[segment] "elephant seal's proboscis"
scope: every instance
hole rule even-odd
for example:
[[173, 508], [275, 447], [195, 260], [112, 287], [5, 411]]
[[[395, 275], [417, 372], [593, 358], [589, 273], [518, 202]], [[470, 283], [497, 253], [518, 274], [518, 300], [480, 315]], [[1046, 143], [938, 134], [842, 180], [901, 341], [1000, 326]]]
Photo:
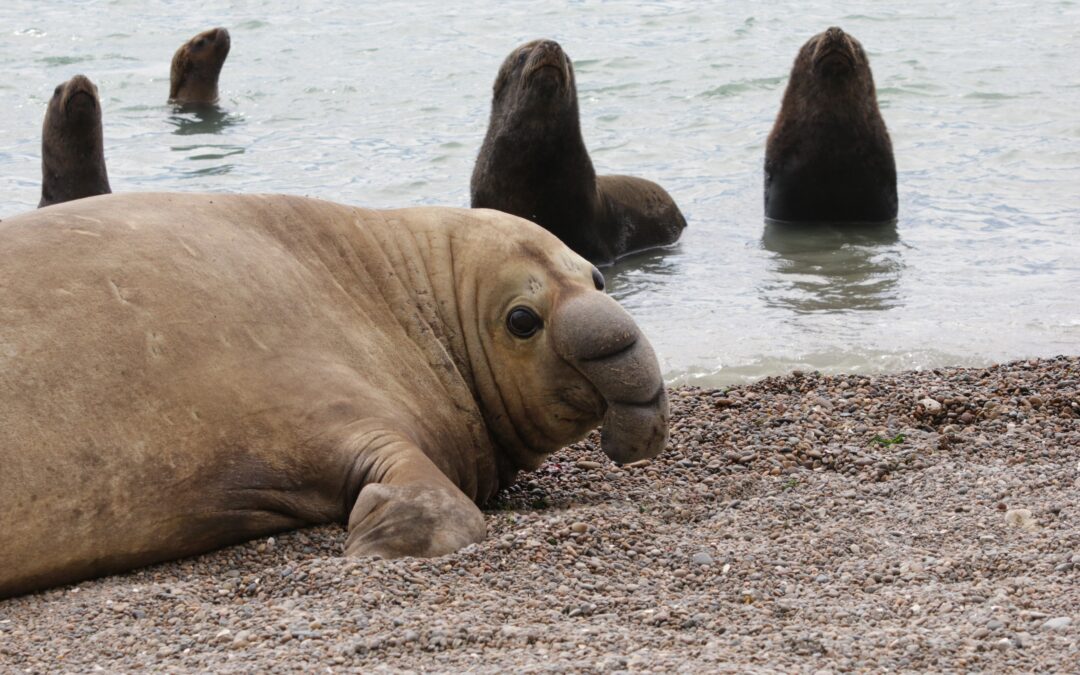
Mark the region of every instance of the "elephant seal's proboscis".
[[3, 220], [0, 224], [0, 578], [2, 597], [186, 556], [307, 524], [345, 522], [347, 555], [433, 556], [455, 551], [486, 536], [478, 504], [602, 422], [601, 447], [617, 463], [656, 456], [667, 440], [668, 402], [655, 354], [630, 317], [605, 293], [597, 270], [543, 229], [496, 211], [432, 208], [374, 211], [298, 197], [144, 193], [99, 196]]

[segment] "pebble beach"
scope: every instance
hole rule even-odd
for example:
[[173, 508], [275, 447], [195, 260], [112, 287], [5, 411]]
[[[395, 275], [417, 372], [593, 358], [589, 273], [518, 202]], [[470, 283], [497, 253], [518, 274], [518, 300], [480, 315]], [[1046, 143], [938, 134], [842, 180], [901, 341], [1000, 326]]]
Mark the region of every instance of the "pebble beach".
[[0, 672], [619, 672], [1080, 671], [1080, 357], [1059, 357], [974, 369], [941, 369], [868, 376], [795, 372], [724, 390], [673, 388], [669, 448], [657, 459], [617, 468], [600, 453], [597, 434], [560, 452], [486, 506], [487, 540], [437, 560], [340, 558], [345, 536], [341, 526], [324, 526], [262, 539], [194, 558], [0, 602]]

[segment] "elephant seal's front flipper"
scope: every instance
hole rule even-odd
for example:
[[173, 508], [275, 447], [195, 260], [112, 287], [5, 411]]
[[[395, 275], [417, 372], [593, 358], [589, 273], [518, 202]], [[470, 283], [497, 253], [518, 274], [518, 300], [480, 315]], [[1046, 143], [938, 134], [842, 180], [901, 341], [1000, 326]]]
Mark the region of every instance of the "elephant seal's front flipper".
[[[384, 558], [440, 556], [485, 539], [486, 528], [481, 511], [416, 445], [393, 434], [376, 434], [375, 448], [364, 448], [359, 472], [363, 486], [349, 516], [346, 554], [350, 556], [379, 556]], [[365, 433], [360, 438], [370, 438], [373, 434]]]

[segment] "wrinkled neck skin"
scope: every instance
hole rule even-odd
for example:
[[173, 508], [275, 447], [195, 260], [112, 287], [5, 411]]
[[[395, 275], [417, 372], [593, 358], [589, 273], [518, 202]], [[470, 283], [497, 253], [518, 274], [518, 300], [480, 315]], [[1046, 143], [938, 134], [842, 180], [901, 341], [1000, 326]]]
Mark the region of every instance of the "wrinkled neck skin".
[[43, 206], [111, 192], [104, 158], [102, 125], [99, 117], [72, 121], [50, 109], [44, 127], [42, 146], [42, 194], [39, 206]]
[[[449, 400], [448, 404], [465, 414], [477, 413], [483, 424], [470, 424], [472, 439], [456, 448], [447, 448], [448, 438], [415, 439], [431, 460], [468, 495], [474, 491], [462, 484], [475, 482], [475, 500], [481, 503], [512, 483], [520, 470], [535, 468], [546, 456], [566, 443], [551, 439], [529, 437], [529, 420], [514, 420], [506, 402], [518, 392], [501, 392], [485, 334], [486, 318], [478, 303], [478, 292], [486, 273], [483, 265], [477, 267], [475, 255], [467, 255], [455, 241], [453, 228], [409, 228], [403, 223], [394, 223], [392, 212], [388, 212], [388, 227], [364, 228], [355, 245], [369, 251], [365, 258], [371, 260], [373, 248], [378, 246], [387, 274], [380, 274], [381, 294], [396, 318], [415, 343], [423, 346]], [[351, 287], [346, 278], [341, 286]], [[461, 312], [463, 306], [475, 311]]]

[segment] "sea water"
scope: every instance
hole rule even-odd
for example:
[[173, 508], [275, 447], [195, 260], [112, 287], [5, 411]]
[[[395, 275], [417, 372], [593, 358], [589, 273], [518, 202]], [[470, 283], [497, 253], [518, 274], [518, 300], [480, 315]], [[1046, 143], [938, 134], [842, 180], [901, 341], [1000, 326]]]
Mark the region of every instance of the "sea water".
[[[628, 173], [658, 181], [674, 196], [690, 223], [679, 244], [635, 257], [606, 270], [610, 292], [635, 316], [655, 347], [669, 382], [718, 386], [797, 369], [870, 373], [1080, 352], [1080, 7], [1075, 1], [1017, 2], [531, 2], [205, 2], [5, 0], [0, 12], [0, 219], [35, 207], [40, 193], [40, 125], [54, 86], [80, 72], [100, 86], [110, 183], [116, 192], [157, 190], [287, 192], [371, 207], [469, 204], [469, 175], [487, 125], [492, 81], [503, 58], [519, 43], [542, 36], [559, 41], [575, 63], [583, 133], [598, 173]], [[763, 151], [795, 54], [806, 39], [834, 24], [860, 39], [870, 56], [881, 106], [895, 149], [901, 212], [895, 228], [784, 228], [764, 224], [762, 202]], [[171, 55], [195, 33], [220, 24], [231, 30], [232, 50], [221, 77], [220, 110], [182, 113], [166, 104]]]

